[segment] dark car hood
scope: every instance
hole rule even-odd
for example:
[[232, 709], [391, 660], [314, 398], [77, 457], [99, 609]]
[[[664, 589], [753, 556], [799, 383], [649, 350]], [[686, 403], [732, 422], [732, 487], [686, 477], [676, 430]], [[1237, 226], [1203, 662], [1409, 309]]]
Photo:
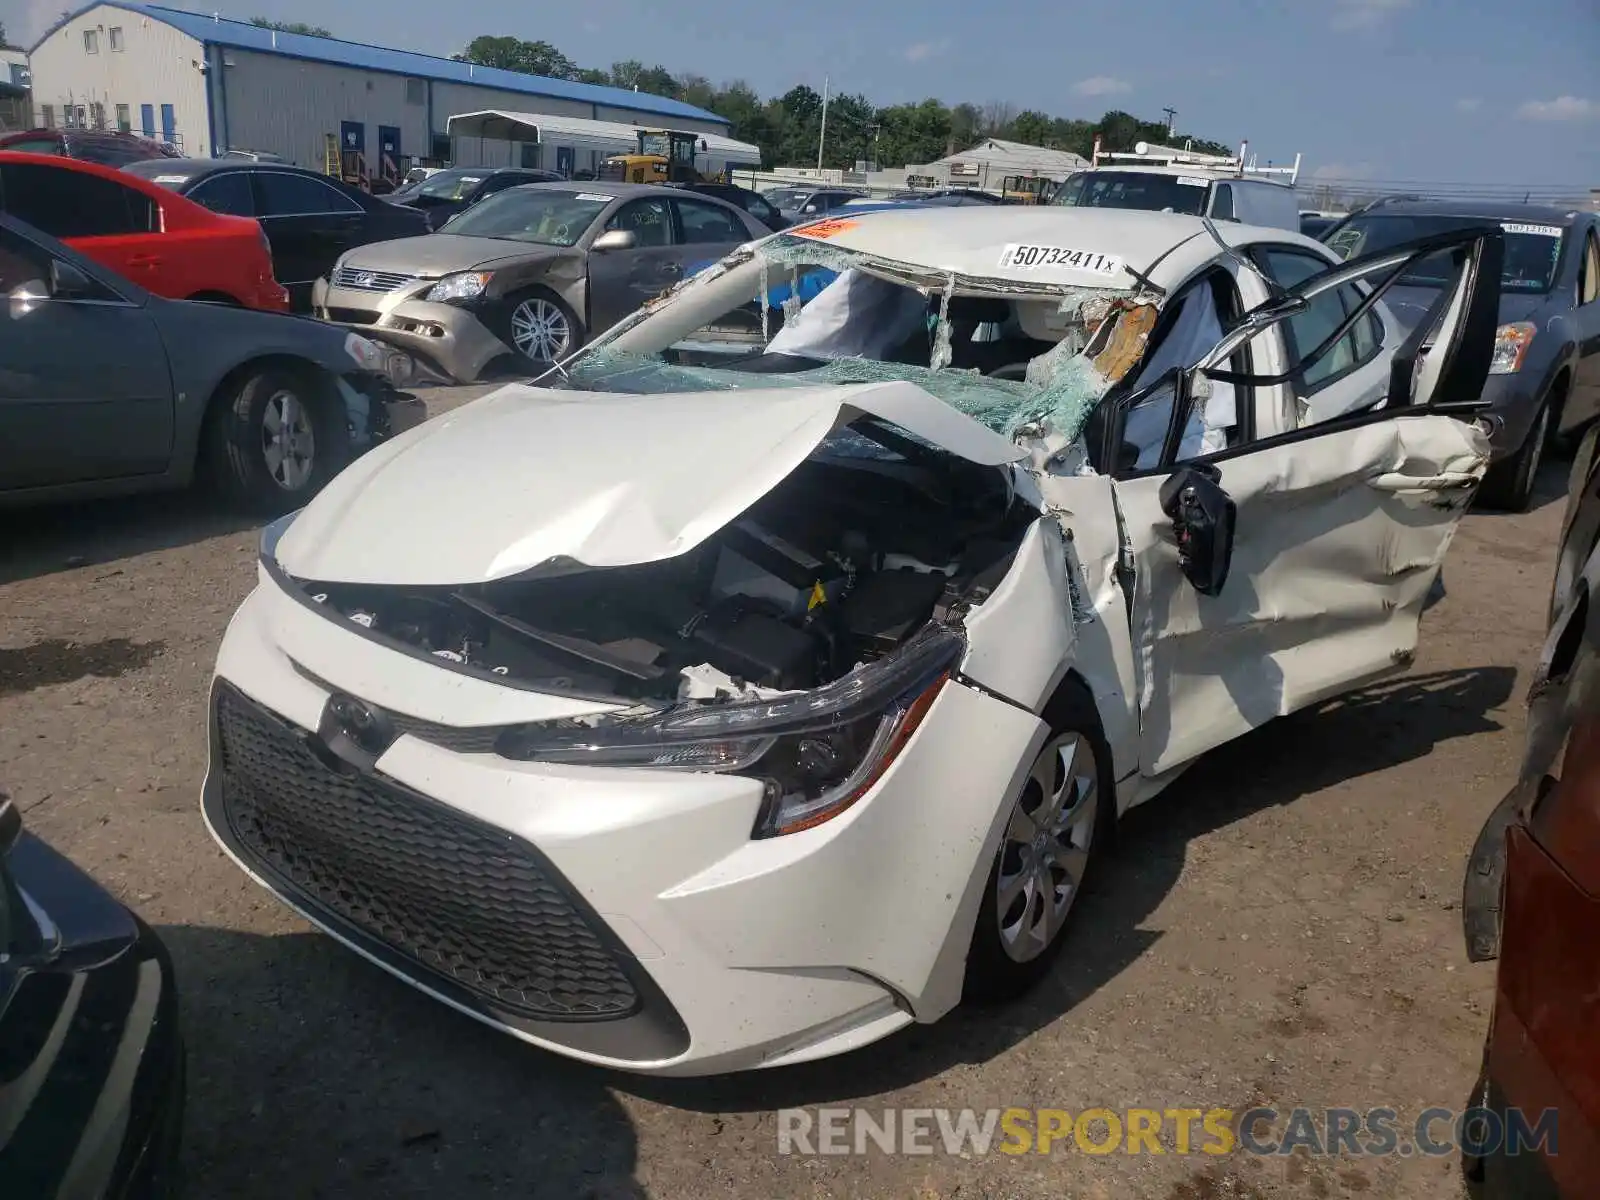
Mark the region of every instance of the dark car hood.
[[[1438, 298], [1440, 289], [1422, 286], [1395, 285], [1384, 296], [1384, 302], [1407, 330], [1414, 329], [1426, 315], [1429, 308]], [[1504, 323], [1534, 319], [1550, 300], [1549, 294], [1513, 293], [1502, 291], [1499, 308], [1499, 322]]]
[[344, 348], [350, 330], [304, 316], [168, 299], [152, 296], [146, 301], [168, 347], [190, 348], [189, 359], [198, 361], [211, 355], [193, 352], [199, 346], [235, 363], [274, 354], [291, 356], [312, 361], [339, 375], [355, 370], [358, 365]]

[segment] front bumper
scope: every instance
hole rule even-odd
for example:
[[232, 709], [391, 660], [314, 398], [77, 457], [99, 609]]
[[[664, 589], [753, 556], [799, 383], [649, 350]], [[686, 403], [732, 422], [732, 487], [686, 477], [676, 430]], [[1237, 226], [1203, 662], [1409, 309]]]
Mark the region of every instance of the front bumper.
[[[828, 824], [782, 838], [750, 840], [761, 798], [758, 782], [734, 776], [556, 766], [499, 759], [462, 727], [510, 724], [548, 714], [553, 698], [454, 672], [392, 648], [292, 595], [267, 575], [234, 616], [219, 654], [203, 810], [214, 837], [257, 882], [361, 955], [447, 1004], [531, 1043], [594, 1063], [647, 1073], [698, 1075], [806, 1061], [868, 1044], [915, 1020], [934, 1021], [959, 1000], [967, 948], [1000, 823], [1046, 730], [1034, 715], [956, 683], [948, 684], [907, 747], [868, 796]], [[319, 728], [335, 689], [388, 710], [403, 732], [363, 771], [333, 762]], [[273, 737], [254, 775], [237, 707]]]
[[1487, 403], [1487, 412], [1493, 418], [1490, 438], [1492, 462], [1515, 455], [1521, 449], [1536, 416], [1538, 403], [1546, 392], [1546, 381], [1535, 376], [1534, 372], [1525, 369], [1512, 374], [1488, 376], [1480, 398]]
[[313, 313], [320, 319], [349, 326], [360, 334], [396, 345], [429, 362], [455, 382], [472, 383], [493, 360], [511, 352], [504, 342], [487, 328], [473, 311], [457, 305], [429, 302], [416, 298], [419, 288], [414, 286], [387, 293], [332, 286], [327, 279], [319, 279], [312, 288]]

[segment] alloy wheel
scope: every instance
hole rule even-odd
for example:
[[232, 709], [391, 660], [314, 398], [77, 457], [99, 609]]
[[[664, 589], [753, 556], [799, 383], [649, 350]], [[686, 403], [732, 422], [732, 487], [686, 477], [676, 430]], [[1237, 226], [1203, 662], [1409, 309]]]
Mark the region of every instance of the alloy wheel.
[[534, 297], [521, 301], [511, 314], [511, 335], [515, 349], [527, 358], [537, 361], [559, 361], [569, 350], [572, 340], [572, 327], [566, 315], [555, 303], [540, 297]]
[[1043, 953], [1058, 936], [1081, 889], [1094, 833], [1099, 802], [1096, 761], [1090, 740], [1082, 733], [1068, 732], [1051, 739], [1037, 757], [1003, 834], [999, 869], [996, 875], [996, 909], [1001, 943], [1011, 960], [1027, 963]]
[[293, 392], [281, 389], [271, 396], [264, 407], [261, 428], [262, 452], [270, 477], [284, 491], [296, 491], [303, 488], [312, 475], [315, 459], [315, 437], [310, 412]]

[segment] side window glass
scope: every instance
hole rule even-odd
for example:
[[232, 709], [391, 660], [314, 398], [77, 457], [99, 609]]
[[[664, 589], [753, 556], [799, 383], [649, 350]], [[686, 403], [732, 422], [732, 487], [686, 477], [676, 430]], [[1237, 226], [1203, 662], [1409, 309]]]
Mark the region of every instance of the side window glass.
[[[1352, 285], [1321, 293], [1312, 299], [1307, 310], [1283, 323], [1292, 360], [1298, 362], [1318, 348], [1345, 320], [1363, 297]], [[1380, 339], [1370, 335], [1371, 325], [1365, 322], [1345, 336], [1306, 372], [1297, 385], [1297, 391], [1303, 397], [1344, 376], [1371, 359], [1379, 347]], [[1296, 251], [1268, 249], [1263, 254], [1265, 270], [1280, 284], [1291, 287], [1327, 269], [1329, 265], [1315, 256]]]
[[51, 270], [51, 258], [45, 250], [6, 230], [0, 228], [0, 298], [18, 289], [26, 289], [30, 294], [40, 296], [47, 294]]
[[254, 199], [248, 176], [242, 172], [230, 171], [205, 179], [187, 193], [187, 198], [216, 213], [245, 217], [256, 216]]
[[748, 240], [746, 232], [732, 213], [717, 206], [688, 200], [675, 201], [678, 209], [684, 242], [688, 244], [717, 244], [740, 243]]
[[1235, 220], [1233, 189], [1230, 184], [1216, 184], [1210, 216], [1218, 220]]
[[6, 211], [50, 236], [62, 239], [131, 235], [158, 232], [161, 227], [159, 206], [148, 196], [122, 184], [84, 172], [23, 163], [9, 163], [0, 169]]
[[1579, 303], [1584, 306], [1600, 299], [1600, 238], [1592, 228], [1587, 236], [1584, 262], [1580, 282], [1580, 290]]
[[635, 234], [638, 248], [664, 247], [671, 245], [673, 241], [667, 206], [665, 200], [651, 199], [631, 203], [618, 210], [607, 222], [606, 229], [630, 231]]
[[255, 175], [263, 216], [319, 215], [328, 213], [359, 212], [359, 207], [342, 193], [315, 178], [279, 171], [263, 171]]
[[[1168, 371], [1193, 367], [1223, 339], [1223, 307], [1237, 312], [1238, 304], [1230, 278], [1215, 271], [1185, 288], [1169, 305], [1131, 388], [1134, 393], [1152, 386]], [[1188, 413], [1178, 449], [1177, 462], [1193, 459], [1235, 445], [1241, 436], [1239, 389], [1232, 383], [1210, 381], [1211, 397], [1195, 403]], [[1129, 410], [1117, 466], [1118, 470], [1148, 470], [1159, 466], [1176, 392], [1163, 386]]]

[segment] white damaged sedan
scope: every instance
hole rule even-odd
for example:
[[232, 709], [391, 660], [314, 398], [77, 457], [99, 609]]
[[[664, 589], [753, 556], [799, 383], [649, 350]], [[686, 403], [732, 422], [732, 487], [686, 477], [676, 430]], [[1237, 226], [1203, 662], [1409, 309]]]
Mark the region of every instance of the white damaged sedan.
[[[1121, 813], [1154, 795], [1205, 751], [1271, 719], [1406, 667], [1426, 595], [1487, 462], [1477, 402], [1492, 354], [1502, 243], [1497, 227], [1460, 230], [1347, 264], [1299, 234], [1176, 215], [1092, 209], [1004, 208], [863, 213], [788, 231], [742, 250], [648, 305], [533, 386], [513, 385], [397, 437], [347, 468], [305, 510], [267, 529], [256, 587], [230, 622], [216, 665], [203, 809], [213, 836], [254, 879], [348, 947], [447, 1004], [536, 1045], [609, 1067], [686, 1076], [792, 1063], [843, 1052], [946, 1013], [964, 997], [1016, 995], [1046, 971]], [[1426, 254], [1454, 273], [1430, 317], [1409, 334], [1386, 311], [1382, 291]]]

